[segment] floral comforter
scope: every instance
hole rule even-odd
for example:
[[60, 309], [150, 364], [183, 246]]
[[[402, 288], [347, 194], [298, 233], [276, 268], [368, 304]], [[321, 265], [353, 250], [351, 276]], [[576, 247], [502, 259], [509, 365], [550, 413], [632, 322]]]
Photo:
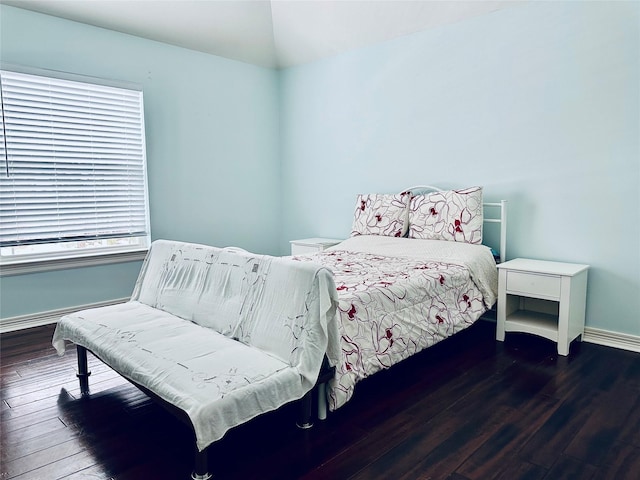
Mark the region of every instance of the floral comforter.
[[495, 302], [497, 291], [497, 268], [488, 247], [454, 242], [357, 235], [326, 251], [310, 255], [298, 255], [294, 259], [322, 264], [333, 271], [339, 298], [339, 332], [341, 339], [341, 363], [337, 365], [335, 378], [329, 384], [329, 408], [334, 410], [345, 404], [352, 396], [357, 382], [378, 371], [389, 367], [471, 325]]

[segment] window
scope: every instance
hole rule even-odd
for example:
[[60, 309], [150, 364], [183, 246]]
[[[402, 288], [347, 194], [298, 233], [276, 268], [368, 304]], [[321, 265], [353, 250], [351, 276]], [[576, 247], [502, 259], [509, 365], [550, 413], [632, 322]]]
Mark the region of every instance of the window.
[[142, 90], [109, 85], [84, 78], [3, 69], [0, 73], [1, 110], [0, 129], [0, 258], [2, 268], [17, 264], [34, 263], [81, 257], [95, 257], [134, 251], [145, 251], [150, 240], [147, 192], [143, 97]]

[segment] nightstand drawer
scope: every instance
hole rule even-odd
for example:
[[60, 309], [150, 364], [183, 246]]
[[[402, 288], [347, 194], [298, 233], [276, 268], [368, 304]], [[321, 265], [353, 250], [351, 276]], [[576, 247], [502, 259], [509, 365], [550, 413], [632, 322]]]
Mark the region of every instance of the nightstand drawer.
[[561, 286], [561, 277], [557, 276], [543, 275], [511, 271], [507, 271], [507, 277], [506, 288], [507, 292], [515, 292], [524, 295], [546, 298], [560, 298]]

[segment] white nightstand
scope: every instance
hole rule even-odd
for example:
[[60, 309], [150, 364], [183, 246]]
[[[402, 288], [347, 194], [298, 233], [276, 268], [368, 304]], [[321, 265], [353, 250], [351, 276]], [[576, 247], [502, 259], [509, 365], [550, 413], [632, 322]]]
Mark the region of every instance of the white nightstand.
[[308, 253], [313, 253], [322, 251], [343, 241], [339, 239], [319, 238], [306, 238], [308, 239], [290, 240], [291, 248], [291, 255], [296, 255]]
[[582, 335], [584, 331], [586, 296], [588, 265], [524, 259], [515, 259], [498, 265], [499, 273], [499, 283], [496, 339], [504, 342], [505, 332], [524, 332], [538, 335], [556, 342], [559, 355], [568, 356], [571, 341]]

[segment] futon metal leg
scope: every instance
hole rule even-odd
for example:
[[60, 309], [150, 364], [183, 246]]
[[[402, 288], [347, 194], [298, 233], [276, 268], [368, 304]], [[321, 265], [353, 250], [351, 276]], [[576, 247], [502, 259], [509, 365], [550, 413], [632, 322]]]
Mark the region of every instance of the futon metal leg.
[[306, 393], [304, 397], [300, 401], [300, 417], [297, 423], [297, 426], [302, 429], [307, 429], [313, 427], [312, 416], [312, 395], [315, 389], [313, 389]]
[[89, 383], [88, 378], [92, 373], [88, 370], [87, 353], [87, 349], [81, 345], [77, 345], [77, 351], [78, 371], [77, 376], [79, 380], [80, 386], [81, 395], [85, 396], [89, 394]]
[[208, 466], [207, 449], [199, 451], [196, 446], [195, 457], [194, 470], [190, 477], [194, 480], [208, 480], [212, 478], [212, 474], [208, 470]]
[[318, 393], [317, 397], [318, 401], [318, 420], [326, 420], [327, 416], [327, 410], [326, 387], [326, 383], [320, 383], [317, 387]]

